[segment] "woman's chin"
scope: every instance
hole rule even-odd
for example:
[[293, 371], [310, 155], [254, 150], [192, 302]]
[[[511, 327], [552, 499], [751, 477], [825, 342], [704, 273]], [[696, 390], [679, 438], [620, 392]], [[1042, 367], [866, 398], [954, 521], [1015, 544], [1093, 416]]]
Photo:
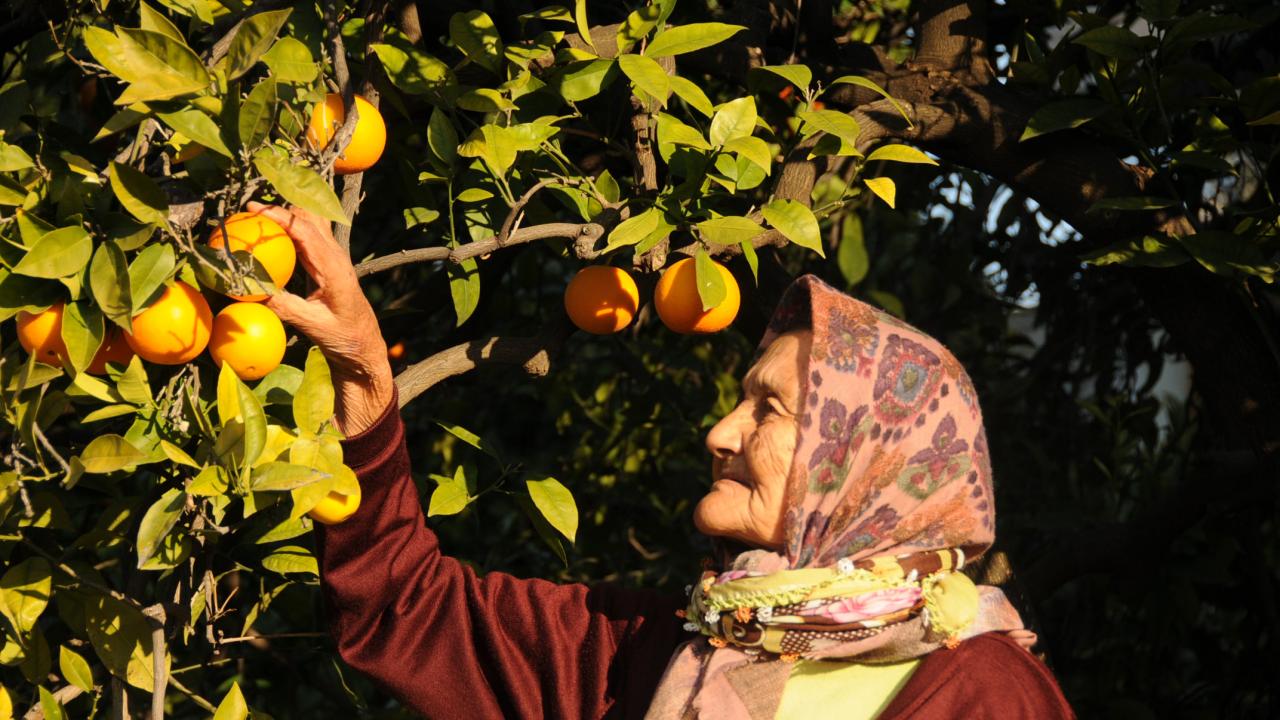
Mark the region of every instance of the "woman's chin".
[[740, 484], [732, 481], [720, 480], [715, 483], [710, 490], [696, 505], [693, 516], [694, 525], [702, 534], [713, 537], [725, 537], [736, 538], [741, 536], [741, 509], [747, 501], [748, 490]]

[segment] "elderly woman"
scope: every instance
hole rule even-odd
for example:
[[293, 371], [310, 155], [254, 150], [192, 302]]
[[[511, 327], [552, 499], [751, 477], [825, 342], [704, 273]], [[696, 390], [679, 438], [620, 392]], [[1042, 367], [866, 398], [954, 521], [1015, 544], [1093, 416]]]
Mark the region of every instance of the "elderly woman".
[[347, 461], [360, 477], [364, 502], [350, 521], [318, 530], [321, 577], [340, 654], [423, 715], [433, 718], [885, 718], [1060, 718], [1072, 715], [1049, 671], [1005, 633], [1022, 628], [1017, 614], [996, 588], [977, 587], [959, 570], [990, 547], [994, 533], [992, 489], [987, 447], [975, 392], [964, 370], [941, 344], [904, 323], [805, 276], [786, 293], [743, 385], [743, 400], [707, 435], [714, 484], [695, 510], [694, 523], [721, 547], [720, 563], [691, 585], [688, 598], [607, 586], [563, 585], [493, 573], [482, 576], [442, 553], [424, 518], [413, 483], [384, 343], [346, 255], [332, 238], [327, 224], [297, 209], [254, 207], [287, 227], [317, 288], [308, 299], [280, 292], [268, 304], [320, 346], [331, 362]]

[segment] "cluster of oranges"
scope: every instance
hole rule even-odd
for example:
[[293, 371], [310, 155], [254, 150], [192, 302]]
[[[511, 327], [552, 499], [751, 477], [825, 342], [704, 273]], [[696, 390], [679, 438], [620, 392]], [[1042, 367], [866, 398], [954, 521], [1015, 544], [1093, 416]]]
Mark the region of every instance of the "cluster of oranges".
[[[280, 364], [284, 354], [286, 338], [282, 323], [272, 311], [259, 303], [267, 294], [231, 296], [235, 301], [214, 316], [208, 303], [198, 290], [180, 280], [167, 286], [158, 299], [131, 319], [132, 333], [110, 327], [86, 371], [98, 375], [105, 373], [107, 362], [127, 364], [134, 355], [154, 364], [178, 365], [192, 361], [207, 348], [216, 365], [228, 363], [242, 380], [260, 379]], [[266, 269], [276, 286], [283, 286], [291, 277], [297, 260], [292, 240], [278, 224], [255, 213], [238, 213], [226, 219], [223, 227], [215, 230], [208, 241], [211, 248], [250, 252]], [[25, 350], [36, 355], [38, 360], [55, 365], [66, 360], [67, 349], [61, 335], [64, 303], [57, 303], [41, 313], [20, 312], [17, 317], [18, 339]]]
[[[685, 334], [702, 334], [718, 332], [728, 326], [736, 317], [740, 304], [740, 293], [737, 283], [726, 267], [712, 261], [726, 289], [725, 298], [715, 307], [705, 310], [698, 291], [695, 261], [690, 257], [676, 262], [664, 271], [654, 290], [654, 306], [661, 321], [671, 330]], [[636, 284], [627, 272], [617, 267], [599, 265], [582, 268], [570, 282], [564, 296], [565, 308], [571, 320], [579, 328], [592, 334], [607, 334], [620, 331], [631, 323], [639, 308], [639, 292]]]

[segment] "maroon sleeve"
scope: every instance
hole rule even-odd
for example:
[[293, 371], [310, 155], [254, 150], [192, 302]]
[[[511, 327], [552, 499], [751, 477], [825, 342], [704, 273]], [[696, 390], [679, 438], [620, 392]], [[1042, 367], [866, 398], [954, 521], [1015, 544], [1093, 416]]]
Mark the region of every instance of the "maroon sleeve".
[[345, 523], [318, 528], [317, 538], [323, 591], [339, 653], [349, 664], [377, 680], [410, 707], [428, 717], [440, 720], [452, 718], [642, 717], [671, 654], [682, 637], [681, 622], [675, 615], [680, 598], [607, 586], [563, 585], [491, 572], [481, 577], [454, 559], [441, 554], [436, 536], [425, 526], [420, 500], [410, 476], [403, 427], [395, 401], [371, 427], [344, 442], [344, 458], [360, 478], [363, 499], [359, 510]]
[[879, 718], [885, 720], [1073, 720], [1075, 716], [1050, 671], [1045, 665], [1002, 633], [987, 633], [965, 641], [953, 650], [942, 649], [928, 655]]

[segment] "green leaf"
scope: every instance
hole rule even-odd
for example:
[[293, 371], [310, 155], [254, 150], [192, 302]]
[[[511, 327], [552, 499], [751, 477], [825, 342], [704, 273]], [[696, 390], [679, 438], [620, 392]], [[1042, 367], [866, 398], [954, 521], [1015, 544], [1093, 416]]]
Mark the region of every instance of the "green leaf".
[[702, 89], [695, 83], [683, 77], [677, 76], [669, 76], [670, 89], [691, 107], [706, 117], [711, 117], [715, 111], [711, 102]]
[[0, 580], [0, 610], [16, 630], [23, 634], [29, 633], [48, 604], [52, 588], [52, 571], [48, 562], [42, 557], [30, 557], [17, 564], [11, 564]]
[[13, 268], [13, 273], [30, 277], [52, 279], [66, 277], [80, 272], [89, 263], [93, 250], [92, 240], [87, 232], [80, 226], [71, 226], [52, 231], [41, 237]]
[[635, 215], [620, 223], [610, 231], [607, 244], [602, 252], [606, 253], [618, 248], [637, 244], [656, 229], [662, 221], [662, 212], [656, 208], [650, 208]]
[[856, 147], [857, 141], [860, 131], [857, 122], [847, 114], [832, 110], [808, 110], [799, 112], [798, 115], [807, 125], [816, 130], [828, 133]]
[[450, 18], [449, 29], [450, 36], [456, 46], [473, 62], [495, 73], [499, 71], [503, 62], [503, 45], [496, 28], [490, 16], [479, 10], [473, 10], [463, 13], [456, 13]]
[[474, 485], [474, 473], [461, 465], [455, 468], [453, 477], [434, 475], [430, 476], [437, 482], [437, 486], [432, 492], [428, 510], [427, 517], [455, 515], [465, 509], [473, 499], [472, 492]]
[[878, 160], [891, 161], [904, 163], [925, 164], [935, 166], [939, 164], [923, 152], [913, 147], [901, 144], [883, 145], [872, 152], [866, 157], [866, 163]]
[[294, 394], [292, 407], [295, 423], [300, 430], [312, 434], [318, 433], [323, 425], [333, 417], [335, 400], [329, 367], [319, 348], [313, 346], [309, 351], [305, 362], [302, 380]]
[[895, 207], [896, 186], [893, 180], [887, 177], [878, 177], [876, 178], [867, 178], [863, 180], [864, 184], [876, 195], [889, 205], [891, 208]]
[[579, 519], [578, 512], [572, 493], [553, 477], [526, 480], [526, 486], [533, 504], [550, 525], [571, 542], [575, 542]]
[[131, 292], [132, 282], [124, 254], [114, 242], [107, 241], [100, 244], [94, 253], [90, 266], [89, 278], [91, 290], [94, 298], [103, 312], [110, 320], [126, 330], [131, 330], [131, 318], [135, 310]]
[[145, 174], [127, 165], [111, 161], [108, 174], [113, 192], [125, 210], [144, 223], [164, 224], [167, 220], [169, 208], [167, 197], [161, 188]]
[[264, 568], [283, 575], [294, 573], [300, 573], [318, 576], [318, 565], [316, 559], [307, 549], [297, 546], [284, 546], [275, 550], [261, 561]]
[[716, 146], [721, 146], [731, 139], [750, 136], [754, 130], [758, 116], [754, 97], [747, 96], [722, 104], [716, 112], [712, 120], [709, 133], [710, 142]]
[[126, 369], [117, 382], [117, 391], [124, 401], [141, 406], [148, 407], [154, 404], [148, 378], [144, 367], [140, 358], [135, 355], [130, 361]]
[[644, 53], [647, 57], [657, 58], [693, 52], [714, 45], [723, 41], [746, 28], [742, 26], [711, 22], [709, 23], [699, 23], [667, 28], [650, 43]]
[[176, 262], [175, 255], [172, 246], [165, 244], [153, 244], [146, 247], [137, 255], [129, 266], [127, 280], [131, 295], [132, 310], [134, 315], [157, 298], [163, 291], [165, 283], [172, 277]]
[[392, 44], [378, 43], [370, 46], [377, 55], [393, 84], [401, 90], [409, 94], [416, 95], [438, 92], [455, 82], [448, 65], [410, 44]]
[[61, 330], [61, 335], [67, 350], [66, 358], [77, 372], [81, 372], [90, 365], [104, 337], [104, 323], [102, 313], [96, 305], [86, 300], [65, 304]]
[[723, 149], [728, 152], [736, 153], [746, 158], [762, 170], [766, 175], [770, 173], [774, 157], [770, 145], [761, 139], [751, 136], [734, 138], [724, 143]]
[[201, 465], [195, 461], [192, 457], [181, 448], [161, 438], [159, 444], [166, 457], [173, 463], [199, 469], [201, 469]]
[[162, 542], [177, 523], [186, 504], [186, 496], [184, 492], [174, 487], [163, 493], [161, 497], [153, 503], [144, 515], [139, 525], [136, 548], [138, 557], [137, 564], [140, 569], [155, 553]]
[[727, 295], [727, 288], [717, 265], [704, 248], [699, 248], [695, 256], [696, 283], [704, 312], [716, 307], [722, 303]]
[[245, 720], [248, 716], [248, 706], [238, 683], [234, 681], [231, 687], [219, 704], [213, 716], [213, 720]]
[[1110, 106], [1101, 100], [1080, 97], [1051, 102], [1037, 110], [1030, 119], [1019, 140], [1023, 141], [1052, 132], [1078, 127], [1106, 113]]
[[740, 248], [744, 258], [751, 270], [754, 279], [758, 284], [758, 266], [759, 262], [757, 253], [753, 245], [750, 241], [744, 241], [740, 243]]
[[1178, 202], [1168, 198], [1149, 196], [1136, 196], [1134, 197], [1123, 197], [1107, 198], [1094, 203], [1086, 212], [1092, 213], [1104, 210], [1133, 211], [1151, 211], [1175, 206]]
[[775, 199], [764, 206], [761, 211], [766, 221], [793, 243], [814, 251], [825, 258], [825, 253], [821, 242], [818, 220], [810, 209], [798, 201], [782, 199]]
[[[39, 704], [40, 710], [45, 720], [65, 720], [66, 716], [63, 707], [56, 697], [48, 689], [43, 686], [39, 686], [38, 690]], [[38, 677], [41, 673], [35, 673]]]
[[254, 165], [259, 171], [286, 200], [313, 212], [329, 220], [350, 226], [350, 221], [344, 214], [341, 203], [329, 185], [321, 176], [311, 169], [291, 162], [287, 155], [272, 148], [264, 148], [253, 155]]
[[831, 86], [839, 84], [850, 84], [870, 90], [878, 94], [886, 100], [897, 110], [907, 123], [908, 127], [914, 127], [913, 123], [904, 106], [894, 98], [883, 88], [872, 80], [856, 75], [846, 75], [837, 78], [831, 82]]
[[34, 162], [30, 156], [24, 151], [20, 147], [0, 141], [0, 172], [12, 172], [34, 167]]
[[630, 54], [625, 54], [616, 59], [621, 70], [633, 83], [635, 87], [653, 99], [661, 106], [665, 106], [667, 97], [672, 89], [669, 77], [664, 69], [655, 61], [645, 56]]
[[587, 4], [586, 0], [575, 0], [574, 21], [579, 34], [585, 43], [595, 51], [599, 52], [595, 47], [593, 39], [590, 32], [590, 28], [587, 15]]
[[258, 13], [246, 18], [239, 26], [223, 61], [227, 70], [228, 80], [235, 80], [252, 68], [255, 63], [268, 51], [292, 11], [291, 8]]
[[79, 456], [86, 473], [101, 474], [114, 472], [142, 462], [147, 458], [146, 454], [139, 450], [123, 437], [115, 434], [106, 434], [94, 438]]
[[485, 113], [506, 111], [516, 109], [516, 105], [499, 91], [491, 88], [477, 88], [464, 93], [457, 98], [457, 106], [465, 110]]
[[741, 216], [726, 216], [702, 221], [696, 224], [702, 238], [713, 244], [722, 245], [735, 245], [745, 241], [749, 241], [766, 231], [765, 228], [749, 218]]
[[800, 64], [761, 66], [754, 70], [767, 72], [781, 77], [796, 86], [802, 93], [807, 95], [812, 81], [812, 72], [806, 65]]
[[617, 56], [628, 52], [634, 45], [645, 37], [657, 24], [661, 9], [655, 5], [647, 5], [630, 13], [618, 29], [616, 34]]
[[616, 62], [606, 59], [569, 63], [561, 73], [554, 77], [551, 85], [561, 97], [570, 102], [578, 102], [596, 96], [619, 73]]
[[1123, 60], [1136, 60], [1146, 55], [1155, 40], [1153, 37], [1142, 38], [1126, 28], [1105, 25], [1085, 32], [1071, 41], [1103, 56]]
[[460, 426], [441, 422], [436, 423], [447, 432], [465, 443], [483, 452], [487, 455], [502, 463], [502, 459], [495, 446], [483, 438], [467, 429]]
[[172, 128], [188, 138], [211, 150], [225, 157], [232, 157], [232, 153], [222, 138], [221, 132], [213, 120], [202, 111], [192, 108], [188, 108], [174, 112], [160, 112], [156, 115]]
[[448, 271], [450, 291], [457, 319], [457, 325], [461, 326], [471, 315], [478, 305], [480, 296], [480, 276], [475, 258], [469, 258], [460, 263], [453, 263], [448, 266]]
[[[265, 413], [259, 400], [246, 385], [237, 378], [236, 385], [238, 396], [240, 415], [244, 425], [244, 462], [246, 466], [250, 466], [260, 457], [265, 446], [267, 429]], [[230, 364], [224, 362], [224, 367]]]
[[293, 37], [282, 37], [261, 58], [270, 70], [274, 79], [285, 83], [304, 84], [312, 82], [318, 74], [318, 67], [307, 45]]
[[251, 480], [251, 489], [256, 492], [275, 492], [290, 491], [330, 477], [330, 475], [316, 468], [276, 461], [267, 463], [254, 469]]
[[122, 109], [113, 114], [91, 140], [94, 142], [126, 129], [136, 126], [149, 115], [144, 104], [139, 104]]
[[837, 265], [843, 277], [850, 287], [855, 286], [865, 278], [869, 269], [869, 259], [863, 234], [861, 218], [857, 214], [850, 213], [844, 217], [841, 232], [841, 241], [837, 251]]
[[201, 91], [210, 85], [210, 77], [199, 57], [185, 44], [163, 34], [140, 29], [118, 28], [116, 48], [127, 73], [119, 75], [131, 85], [115, 101], [121, 105], [172, 98]]
[[252, 152], [269, 139], [271, 130], [275, 123], [278, 89], [275, 78], [263, 78], [250, 92], [241, 106], [237, 122], [238, 137], [242, 146]]
[[1280, 265], [1274, 259], [1273, 254], [1263, 252], [1262, 247], [1246, 238], [1228, 231], [1208, 230], [1192, 235], [1174, 238], [1200, 265], [1214, 273], [1231, 278], [1254, 276], [1268, 283], [1274, 282], [1276, 274], [1280, 271]]
[[673, 146], [680, 145], [692, 147], [702, 150], [711, 150], [712, 146], [698, 130], [674, 117], [660, 112], [656, 117], [659, 151], [665, 162], [669, 160], [675, 149]]
[[452, 122], [442, 109], [434, 108], [430, 117], [427, 129], [427, 136], [428, 146], [438, 159], [448, 166], [452, 166], [457, 158], [458, 137]]
[[82, 656], [65, 646], [61, 646], [59, 654], [59, 666], [61, 673], [68, 683], [88, 693], [93, 692], [93, 680], [91, 668], [88, 663]]
[[[154, 683], [151, 632], [150, 624], [139, 611], [124, 603], [108, 596], [95, 594], [89, 596], [84, 605], [86, 630], [97, 654], [113, 675], [126, 679], [129, 684], [150, 693]], [[171, 655], [166, 654], [165, 670], [166, 674], [170, 665]]]
[[139, 5], [140, 15], [140, 25], [142, 29], [163, 34], [179, 43], [185, 44], [185, 39], [180, 31], [167, 17], [144, 2]]
[[1152, 236], [1146, 236], [1142, 238], [1129, 238], [1081, 256], [1081, 260], [1087, 263], [1100, 266], [1119, 265], [1164, 268], [1174, 267], [1185, 263], [1192, 258], [1182, 247], [1165, 239]]
[[204, 467], [188, 485], [186, 489], [187, 493], [194, 496], [217, 496], [225, 494], [229, 487], [229, 479], [225, 470], [217, 465], [209, 465]]

